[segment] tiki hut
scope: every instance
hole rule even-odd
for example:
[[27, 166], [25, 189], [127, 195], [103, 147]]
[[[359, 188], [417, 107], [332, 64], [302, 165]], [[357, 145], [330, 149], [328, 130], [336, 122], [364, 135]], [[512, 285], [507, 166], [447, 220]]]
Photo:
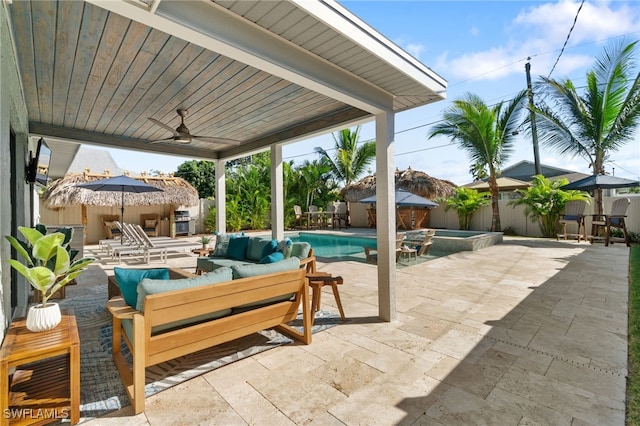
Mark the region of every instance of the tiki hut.
[[[450, 181], [434, 178], [421, 171], [412, 170], [409, 166], [408, 170], [401, 171], [396, 169], [395, 176], [395, 190], [402, 189], [431, 200], [435, 200], [453, 195], [456, 185]], [[429, 209], [425, 208], [405, 207], [396, 207], [397, 214], [396, 223], [399, 229], [405, 229], [425, 227], [429, 227]], [[369, 175], [357, 182], [345, 187], [341, 192], [343, 199], [351, 203], [373, 196], [376, 192], [376, 175]], [[376, 208], [372, 206], [366, 210], [368, 227], [376, 227]]]
[[[85, 228], [86, 241], [95, 241], [110, 236], [103, 234], [104, 218], [113, 213], [105, 207], [122, 207], [123, 197], [122, 192], [106, 191], [93, 191], [77, 187], [78, 184], [85, 183], [112, 177], [107, 171], [103, 174], [92, 173], [88, 170], [82, 173], [68, 174], [49, 185], [41, 196], [42, 206], [53, 211], [60, 211], [65, 209], [74, 211], [80, 206], [81, 210], [74, 214], [70, 212], [66, 215], [75, 217], [73, 224], [81, 217], [82, 224]], [[184, 179], [170, 175], [150, 176], [143, 173], [139, 176], [129, 176], [161, 189], [163, 191], [143, 193], [124, 193], [124, 206], [138, 206], [138, 211], [125, 212], [125, 218], [121, 218], [117, 215], [113, 215], [110, 220], [123, 220], [144, 225], [144, 219], [151, 217], [156, 218], [156, 228], [160, 226], [162, 217], [166, 219], [167, 234], [174, 236], [173, 219], [173, 211], [180, 206], [189, 207], [199, 205], [199, 195], [196, 189]]]
[[[75, 185], [112, 177], [108, 174], [96, 174], [88, 172], [74, 174], [68, 174], [57, 180], [47, 187], [42, 196], [46, 207], [53, 209], [57, 209], [75, 205], [110, 206], [120, 206], [122, 202], [121, 193], [112, 191], [100, 192], [80, 188]], [[173, 176], [148, 176], [144, 174], [140, 176], [129, 176], [135, 179], [140, 180], [148, 184], [159, 188], [164, 191], [140, 194], [130, 193], [124, 193], [124, 204], [128, 206], [154, 205], [169, 204], [174, 205], [193, 206], [199, 204], [199, 195], [196, 189], [184, 179]]]
[[[404, 189], [419, 196], [433, 200], [446, 197], [453, 196], [456, 185], [450, 181], [434, 178], [423, 172], [414, 170], [409, 167], [406, 171], [395, 170], [395, 189]], [[375, 175], [369, 175], [359, 181], [352, 184], [342, 189], [341, 194], [345, 201], [352, 202], [357, 202], [376, 193], [376, 179]]]

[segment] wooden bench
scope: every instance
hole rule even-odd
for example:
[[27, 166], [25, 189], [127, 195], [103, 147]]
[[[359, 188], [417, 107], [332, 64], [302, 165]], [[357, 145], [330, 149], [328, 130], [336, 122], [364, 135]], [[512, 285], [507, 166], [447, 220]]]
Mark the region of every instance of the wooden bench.
[[[143, 312], [138, 311], [128, 306], [120, 296], [111, 299], [107, 306], [113, 317], [113, 343], [112, 353], [114, 361], [125, 386], [135, 413], [144, 412], [145, 400], [145, 368], [263, 330], [273, 328], [305, 344], [311, 343], [311, 318], [308, 281], [305, 277], [305, 268], [296, 269], [179, 290], [145, 296]], [[219, 318], [193, 323], [158, 333], [153, 333], [152, 328], [190, 319], [205, 314], [235, 308], [231, 314]], [[293, 293], [294, 297], [287, 300], [240, 309], [243, 305], [259, 303], [268, 299]], [[296, 319], [301, 303], [303, 316], [303, 330], [299, 331], [285, 323]], [[133, 361], [131, 368], [120, 350], [122, 338], [129, 348]], [[131, 339], [124, 330], [123, 321], [133, 325]]]

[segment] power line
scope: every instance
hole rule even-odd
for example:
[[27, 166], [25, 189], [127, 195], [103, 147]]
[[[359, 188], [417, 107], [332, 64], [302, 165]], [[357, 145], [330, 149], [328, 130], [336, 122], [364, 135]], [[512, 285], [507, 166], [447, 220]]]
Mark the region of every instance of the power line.
[[578, 17], [579, 14], [583, 6], [584, 2], [584, 0], [582, 0], [580, 5], [577, 11], [572, 25], [568, 33], [562, 48], [547, 78], [550, 78], [551, 75], [559, 61], [563, 53], [568, 42], [572, 32], [576, 24]]

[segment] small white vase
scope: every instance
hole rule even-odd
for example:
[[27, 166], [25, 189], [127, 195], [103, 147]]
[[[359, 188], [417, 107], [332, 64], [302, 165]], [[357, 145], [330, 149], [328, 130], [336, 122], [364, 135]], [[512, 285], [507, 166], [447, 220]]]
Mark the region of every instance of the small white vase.
[[58, 304], [54, 302], [48, 302], [44, 307], [40, 304], [31, 306], [28, 311], [27, 315], [26, 324], [27, 329], [33, 332], [39, 332], [51, 330], [61, 323], [61, 312]]

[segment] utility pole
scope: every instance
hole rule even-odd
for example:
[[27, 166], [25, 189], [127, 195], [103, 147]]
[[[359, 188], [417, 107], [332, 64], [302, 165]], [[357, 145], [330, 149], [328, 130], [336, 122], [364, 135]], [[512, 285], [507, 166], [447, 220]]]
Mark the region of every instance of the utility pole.
[[534, 157], [534, 169], [536, 175], [541, 174], [540, 168], [540, 164], [538, 144], [536, 121], [535, 116], [533, 98], [533, 94], [530, 73], [530, 57], [528, 57], [525, 66], [527, 85], [529, 100], [529, 109], [531, 125], [532, 138]]

